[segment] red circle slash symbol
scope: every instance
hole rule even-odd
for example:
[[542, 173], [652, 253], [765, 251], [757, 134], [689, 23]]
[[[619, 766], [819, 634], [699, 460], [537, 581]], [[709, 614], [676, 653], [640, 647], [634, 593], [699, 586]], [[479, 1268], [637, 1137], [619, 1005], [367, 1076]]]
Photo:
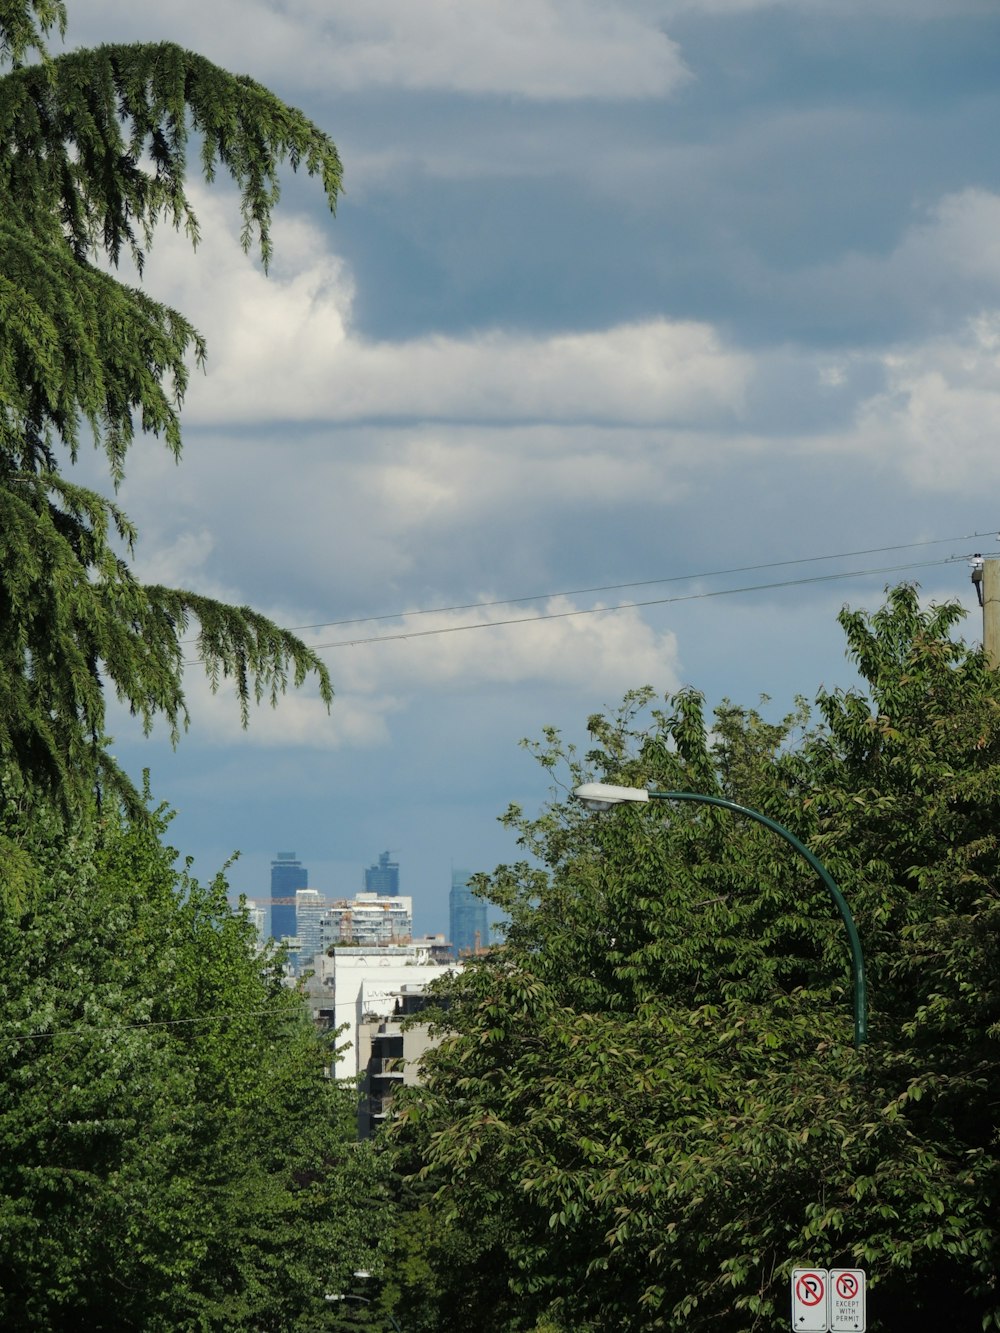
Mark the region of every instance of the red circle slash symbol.
[[798, 1278], [796, 1284], [796, 1296], [801, 1303], [806, 1306], [816, 1306], [824, 1299], [824, 1281], [818, 1273], [805, 1273]]
[[849, 1273], [842, 1273], [837, 1276], [836, 1281], [836, 1293], [841, 1299], [848, 1300], [853, 1300], [858, 1296], [859, 1284], [855, 1276]]

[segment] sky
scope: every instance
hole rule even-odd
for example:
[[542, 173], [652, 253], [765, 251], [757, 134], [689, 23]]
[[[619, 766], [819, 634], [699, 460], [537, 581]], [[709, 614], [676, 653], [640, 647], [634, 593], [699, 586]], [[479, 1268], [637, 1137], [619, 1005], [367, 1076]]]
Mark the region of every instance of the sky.
[[158, 235], [146, 270], [148, 288], [189, 315], [209, 341], [207, 372], [191, 376], [180, 465], [153, 439], [136, 445], [118, 498], [141, 532], [135, 565], [142, 576], [256, 607], [318, 647], [337, 691], [329, 715], [309, 687], [255, 713], [244, 734], [234, 698], [186, 671], [192, 728], [173, 751], [163, 730], [144, 740], [117, 704], [110, 709], [115, 754], [177, 811], [170, 839], [206, 878], [239, 852], [229, 874], [233, 891], [264, 898], [275, 853], [295, 850], [319, 891], [341, 897], [363, 889], [363, 868], [391, 849], [420, 932], [445, 932], [452, 869], [489, 870], [522, 854], [498, 818], [512, 801], [535, 813], [549, 797], [552, 778], [519, 743], [552, 725], [585, 747], [587, 718], [647, 683], [661, 695], [686, 687], [783, 715], [796, 695], [853, 683], [836, 612], [880, 605], [886, 584], [913, 579], [928, 599], [959, 599], [969, 610], [966, 637], [982, 635], [967, 558], [1000, 554], [993, 494], [1000, 476], [1000, 77], [1000, 9], [995, 0], [412, 0], [215, 0], [209, 9], [193, 0], [70, 0], [68, 46], [165, 38], [265, 83], [333, 135], [345, 164], [345, 195], [331, 218], [316, 182], [288, 175], [274, 228], [276, 255], [268, 276], [240, 249], [237, 198], [224, 183], [193, 188], [203, 236], [196, 254], [171, 231]]

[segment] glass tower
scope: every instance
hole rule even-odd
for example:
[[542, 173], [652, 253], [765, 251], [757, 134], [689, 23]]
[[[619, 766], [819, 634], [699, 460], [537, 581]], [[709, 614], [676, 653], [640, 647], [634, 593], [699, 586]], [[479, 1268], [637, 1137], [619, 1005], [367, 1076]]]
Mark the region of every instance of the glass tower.
[[469, 885], [472, 872], [465, 870], [452, 871], [452, 884], [449, 898], [450, 942], [456, 957], [489, 946], [489, 932], [487, 918], [487, 903], [475, 895]]
[[379, 853], [378, 864], [367, 868], [364, 872], [365, 893], [374, 893], [381, 897], [396, 897], [399, 893], [399, 864], [390, 860], [390, 851]]
[[295, 852], [279, 852], [271, 864], [271, 935], [276, 940], [296, 936], [296, 891], [308, 888], [308, 870], [297, 860]]

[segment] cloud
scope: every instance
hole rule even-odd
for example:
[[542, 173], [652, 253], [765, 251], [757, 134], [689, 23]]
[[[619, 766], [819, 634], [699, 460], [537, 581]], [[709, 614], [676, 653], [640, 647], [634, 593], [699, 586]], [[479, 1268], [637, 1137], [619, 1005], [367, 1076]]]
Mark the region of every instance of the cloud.
[[365, 682], [365, 688], [377, 689], [379, 679], [387, 675], [402, 689], [401, 683], [434, 689], [474, 688], [486, 682], [507, 686], [534, 683], [561, 685], [567, 689], [612, 690], [625, 688], [638, 677], [676, 683], [677, 644], [673, 634], [654, 634], [636, 608], [596, 610], [564, 595], [547, 599], [541, 606], [497, 605], [464, 611], [402, 617], [398, 624], [378, 628], [375, 635], [383, 642], [367, 642], [368, 633], [356, 638], [338, 631], [337, 647], [322, 650], [348, 681]]
[[[352, 326], [354, 279], [344, 262], [329, 250], [329, 233], [301, 216], [280, 217], [275, 228], [277, 260], [269, 278], [238, 248], [236, 207], [230, 193], [195, 189], [205, 240], [195, 256], [175, 233], [163, 233], [148, 263], [149, 280], [154, 292], [189, 313], [209, 339], [209, 373], [192, 377], [184, 412], [187, 426], [245, 423], [357, 423], [602, 424], [722, 432], [747, 423], [749, 406], [785, 350], [764, 348], [752, 353], [729, 342], [709, 322], [655, 317], [614, 326], [535, 335], [495, 328], [456, 337], [434, 332], [399, 341], [365, 339]], [[1000, 194], [968, 189], [937, 200], [884, 255], [852, 253], [835, 265], [818, 265], [795, 274], [798, 301], [808, 296], [820, 307], [841, 301], [910, 310], [916, 327], [948, 327], [972, 308], [1000, 307]], [[843, 350], [840, 363], [878, 362], [879, 350]], [[831, 352], [826, 368], [810, 373], [810, 385], [822, 374], [826, 391], [837, 387]], [[415, 504], [435, 499], [416, 487]], [[829, 392], [819, 406], [828, 410]]]
[[981, 493], [982, 488], [1000, 482], [1000, 452], [996, 449], [1000, 433], [1000, 308], [973, 319], [959, 338], [937, 339], [917, 347], [894, 350], [885, 358], [889, 387], [863, 405], [858, 418], [859, 442], [875, 457], [892, 466], [914, 486], [932, 491]]
[[389, 718], [404, 705], [387, 691], [354, 691], [349, 687], [339, 690], [329, 711], [309, 686], [288, 692], [273, 708], [266, 703], [252, 709], [248, 728], [241, 727], [238, 701], [232, 688], [224, 682], [214, 696], [201, 669], [194, 665], [185, 671], [185, 689], [193, 732], [202, 744], [217, 746], [235, 745], [243, 749], [296, 749], [322, 751], [381, 748], [390, 742]]
[[[728, 417], [739, 408], [747, 370], [745, 359], [725, 349], [712, 330], [703, 324], [657, 320], [594, 331], [535, 338], [494, 330], [462, 339], [435, 334], [404, 342], [370, 343], [343, 333], [342, 315], [313, 301], [304, 280], [264, 298], [257, 312], [237, 311], [233, 334], [214, 341], [221, 365], [211, 383], [189, 395], [189, 418], [194, 422], [248, 419], [349, 421], [391, 419], [683, 422]], [[258, 335], [263, 328], [270, 332], [267, 344]]]
[[1000, 197], [979, 190], [946, 196], [925, 212], [886, 255], [823, 277], [827, 283], [865, 282], [883, 296], [927, 282], [964, 283], [986, 302], [974, 322], [951, 320], [937, 336], [900, 344], [823, 351], [792, 345], [743, 350], [706, 323], [655, 318], [639, 324], [537, 337], [498, 329], [479, 335], [371, 343], [352, 331], [352, 278], [313, 222], [293, 216], [280, 220], [276, 269], [267, 280], [237, 248], [231, 197], [201, 191], [205, 251], [194, 258], [172, 234], [149, 262], [153, 289], [189, 309], [210, 335], [210, 374], [194, 382], [185, 421], [189, 446], [180, 470], [160, 449], [136, 450], [121, 498], [145, 537], [140, 552], [150, 579], [183, 582], [232, 601], [290, 602], [289, 623], [469, 600], [489, 581], [500, 597], [580, 586], [557, 571], [570, 549], [588, 561], [584, 533], [620, 533], [614, 545], [624, 571], [633, 528], [668, 506], [683, 521], [684, 507], [724, 493], [728, 473], [738, 469], [748, 482], [810, 459], [819, 467], [862, 458], [869, 472], [891, 469], [907, 487], [957, 489], [974, 477], [992, 476], [997, 422], [996, 316], [1000, 306]]
[[325, 250], [325, 233], [302, 217], [280, 219], [274, 228], [279, 260], [268, 278], [239, 250], [232, 197], [194, 190], [205, 239], [194, 257], [177, 234], [163, 233], [148, 263], [148, 281], [157, 294], [189, 313], [209, 339], [209, 376], [192, 378], [184, 413], [187, 422], [425, 419], [611, 421], [688, 423], [726, 420], [739, 410], [750, 362], [726, 346], [708, 324], [662, 318], [604, 329], [534, 337], [495, 329], [462, 338], [433, 334], [401, 342], [369, 342], [351, 331], [352, 280], [342, 261]]
[[[179, 472], [158, 450], [138, 451], [122, 499], [152, 542], [140, 550], [148, 578], [177, 580], [235, 601], [252, 600], [290, 626], [344, 616], [471, 602], [581, 585], [551, 570], [571, 567], [566, 544], [587, 556], [587, 535], [610, 533], [623, 553], [640, 516], [659, 523], [667, 505], [684, 521], [679, 499], [724, 506], [739, 519], [739, 474], [752, 494], [815, 466], [816, 479], [853, 469], [883, 483], [890, 471], [899, 500], [917, 490], [956, 492], [995, 476], [1000, 399], [1000, 197], [969, 190], [937, 201], [882, 259], [853, 257], [847, 271], [885, 291], [920, 282], [928, 268], [983, 295], [981, 314], [909, 344], [823, 351], [791, 346], [745, 351], [728, 343], [710, 324], [659, 318], [613, 328], [534, 336], [498, 330], [463, 338], [434, 335], [392, 343], [365, 341], [351, 328], [352, 277], [314, 223], [293, 216], [280, 221], [276, 270], [268, 280], [237, 249], [229, 196], [200, 194], [206, 251], [194, 258], [170, 235], [149, 264], [153, 287], [192, 312], [210, 335], [211, 373], [193, 389], [187, 428], [197, 441]], [[417, 701], [484, 691], [494, 699], [537, 688], [609, 698], [646, 679], [666, 690], [678, 681], [678, 640], [652, 628], [642, 609], [575, 617], [586, 603], [569, 593], [528, 607], [507, 605], [304, 631], [329, 662], [338, 692], [331, 717], [307, 692], [260, 711], [244, 738], [232, 699], [211, 697], [193, 672], [190, 687], [198, 734], [216, 744], [346, 751], [385, 746]], [[166, 468], [171, 468], [169, 513], [162, 504]]]
[[667, 0], [665, 7], [671, 17], [686, 11], [723, 17], [732, 15], [779, 9], [818, 14], [834, 14], [839, 18], [853, 15], [898, 17], [910, 20], [944, 17], [956, 18], [961, 15], [990, 15], [995, 13], [994, 0]]
[[612, 7], [595, 0], [424, 0], [342, 0], [332, 8], [326, 0], [288, 0], [279, 7], [259, 0], [216, 0], [206, 27], [204, 7], [193, 0], [173, 0], [168, 13], [116, 0], [99, 0], [70, 30], [74, 42], [118, 32], [123, 39], [171, 39], [203, 52], [229, 68], [242, 68], [268, 83], [288, 80], [320, 90], [334, 88], [338, 93], [378, 89], [514, 96], [537, 100], [662, 98], [689, 79], [675, 43], [662, 31], [656, 10], [626, 2]]
[[818, 309], [847, 306], [858, 320], [859, 316], [878, 317], [887, 309], [897, 312], [897, 321], [913, 328], [947, 328], [966, 318], [969, 311], [1000, 305], [1000, 194], [976, 187], [944, 195], [923, 207], [895, 243], [885, 251], [853, 251], [834, 261], [780, 275], [779, 281], [796, 294], [796, 300], [813, 303]]

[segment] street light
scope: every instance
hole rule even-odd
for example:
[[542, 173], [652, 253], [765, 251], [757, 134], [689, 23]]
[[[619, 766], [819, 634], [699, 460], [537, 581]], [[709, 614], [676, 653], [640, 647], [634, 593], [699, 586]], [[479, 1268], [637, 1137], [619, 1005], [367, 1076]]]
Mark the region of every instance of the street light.
[[845, 898], [827, 869], [805, 845], [787, 829], [759, 811], [722, 798], [690, 792], [663, 791], [588, 782], [576, 788], [572, 794], [590, 809], [604, 810], [621, 803], [656, 800], [693, 802], [716, 806], [750, 818], [779, 834], [802, 856], [817, 873], [835, 903], [846, 928], [852, 956], [854, 1035], [855, 1046], [859, 1049], [867, 1040], [867, 993], [863, 955], [854, 920]]
[[[332, 1293], [325, 1296], [326, 1302], [353, 1302], [362, 1303], [368, 1306], [372, 1304], [372, 1299], [358, 1295], [339, 1293]], [[379, 1318], [388, 1320], [397, 1333], [402, 1333], [400, 1326], [393, 1315], [387, 1312], [380, 1312]]]

